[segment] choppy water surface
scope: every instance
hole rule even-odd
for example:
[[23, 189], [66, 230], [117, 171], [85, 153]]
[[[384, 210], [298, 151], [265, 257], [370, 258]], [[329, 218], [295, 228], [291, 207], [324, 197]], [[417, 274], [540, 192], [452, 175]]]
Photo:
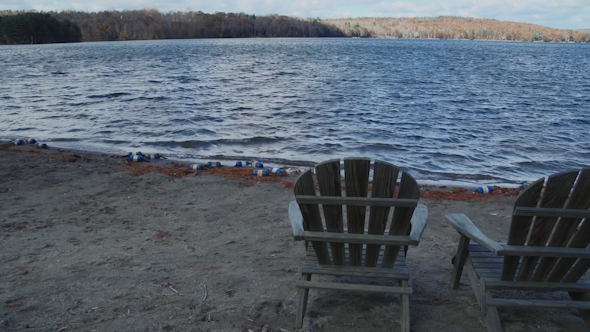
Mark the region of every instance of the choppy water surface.
[[231, 40], [178, 40], [11, 46], [0, 46], [0, 138], [34, 137], [55, 146], [119, 153], [130, 151], [159, 152], [177, 158], [190, 160], [227, 159], [259, 159], [281, 164], [296, 164], [301, 161], [317, 162], [337, 157], [364, 156], [389, 161], [408, 168], [418, 180], [434, 182], [454, 181], [495, 184], [520, 182], [563, 170], [590, 165], [590, 44], [569, 44], [363, 39], [235, 39]]

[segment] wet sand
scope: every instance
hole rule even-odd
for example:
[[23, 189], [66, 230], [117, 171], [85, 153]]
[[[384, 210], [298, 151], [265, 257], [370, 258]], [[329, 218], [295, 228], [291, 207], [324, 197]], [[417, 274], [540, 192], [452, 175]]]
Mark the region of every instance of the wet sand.
[[[196, 176], [184, 166], [161, 160], [134, 165], [116, 157], [52, 149], [44, 150], [5, 144], [0, 149], [0, 331], [294, 331], [297, 268], [304, 254], [304, 244], [293, 240], [287, 213], [288, 203], [294, 198], [289, 178], [254, 179], [244, 170], [215, 170], [201, 172]], [[498, 192], [493, 196], [484, 196], [460, 190], [425, 187], [421, 201], [429, 207], [429, 221], [420, 246], [409, 249], [407, 258], [413, 277], [414, 294], [410, 300], [412, 331], [486, 331], [472, 290], [465, 272], [459, 291], [450, 290], [451, 260], [457, 247], [458, 235], [444, 220], [445, 213], [465, 212], [493, 240], [506, 240], [515, 192]], [[311, 290], [303, 331], [399, 331], [398, 296]], [[501, 308], [499, 312], [506, 331], [587, 331], [582, 319], [574, 310], [533, 310]], [[550, 298], [567, 298], [564, 293]]]

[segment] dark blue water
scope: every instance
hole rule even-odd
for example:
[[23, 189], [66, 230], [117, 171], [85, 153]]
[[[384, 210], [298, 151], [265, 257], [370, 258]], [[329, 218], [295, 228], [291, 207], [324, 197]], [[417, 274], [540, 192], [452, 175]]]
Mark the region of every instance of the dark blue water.
[[0, 46], [0, 138], [34, 137], [55, 146], [124, 154], [128, 151], [159, 152], [175, 158], [190, 160], [259, 159], [280, 164], [296, 164], [301, 161], [317, 162], [336, 157], [363, 156], [385, 160], [406, 167], [421, 181], [438, 182], [452, 181], [493, 184], [517, 183], [564, 170], [590, 165], [590, 45], [576, 44], [364, 39], [234, 39], [230, 40], [181, 40], [11, 46]]

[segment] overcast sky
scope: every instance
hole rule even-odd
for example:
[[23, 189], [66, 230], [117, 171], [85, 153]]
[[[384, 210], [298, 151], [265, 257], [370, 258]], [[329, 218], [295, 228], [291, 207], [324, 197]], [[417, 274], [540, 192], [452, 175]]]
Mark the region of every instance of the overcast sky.
[[590, 0], [408, 0], [390, 1], [368, 0], [248, 0], [111, 0], [0, 0], [0, 9], [20, 10], [25, 9], [34, 9], [42, 11], [57, 10], [67, 10], [98, 11], [114, 9], [120, 10], [153, 7], [165, 12], [172, 10], [185, 10], [202, 11], [207, 13], [222, 12], [242, 12], [259, 15], [272, 14], [280, 14], [292, 16], [320, 18], [371, 17], [422, 17], [448, 15], [467, 17], [484, 18], [532, 23], [557, 28], [590, 29]]

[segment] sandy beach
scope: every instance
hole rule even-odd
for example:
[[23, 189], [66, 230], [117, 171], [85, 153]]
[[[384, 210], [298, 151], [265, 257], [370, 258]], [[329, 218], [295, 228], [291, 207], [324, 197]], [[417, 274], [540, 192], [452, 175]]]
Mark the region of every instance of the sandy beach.
[[[185, 167], [164, 160], [131, 165], [123, 158], [53, 149], [44, 150], [2, 143], [0, 152], [0, 331], [244, 331], [265, 332], [294, 331], [297, 269], [304, 255], [304, 244], [293, 240], [287, 213], [288, 204], [294, 197], [290, 184], [293, 178], [260, 179], [224, 171], [206, 171], [196, 174]], [[449, 286], [452, 267], [451, 260], [457, 247], [458, 235], [445, 221], [444, 214], [460, 212], [467, 214], [483, 232], [495, 240], [506, 240], [515, 190], [488, 197], [459, 190], [425, 188], [422, 202], [429, 207], [429, 221], [420, 246], [409, 249], [407, 261], [412, 270], [414, 293], [410, 302], [412, 331], [486, 331], [472, 290], [465, 272], [459, 290], [453, 292]], [[399, 331], [398, 296], [311, 290], [303, 331]], [[500, 308], [499, 312], [506, 331], [586, 331], [587, 327], [577, 312], [572, 310], [532, 310]], [[566, 293], [547, 296], [556, 299], [567, 298]]]

